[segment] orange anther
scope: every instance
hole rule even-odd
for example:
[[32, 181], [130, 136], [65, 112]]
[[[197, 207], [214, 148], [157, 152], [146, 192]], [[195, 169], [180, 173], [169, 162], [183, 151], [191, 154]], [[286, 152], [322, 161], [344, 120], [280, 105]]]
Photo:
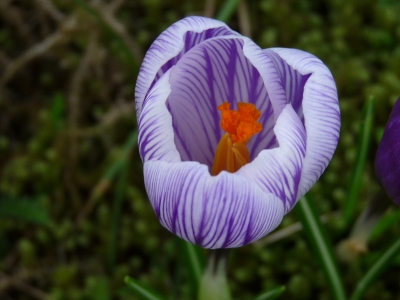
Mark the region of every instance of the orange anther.
[[227, 132], [221, 139], [217, 147], [213, 165], [211, 172], [212, 175], [217, 175], [224, 170], [232, 173], [237, 171], [244, 165], [250, 162], [250, 155], [246, 145], [252, 136], [261, 131], [262, 127], [261, 123], [257, 122], [261, 114], [253, 104], [241, 102], [238, 103], [238, 111], [229, 109], [230, 105], [227, 101], [217, 107], [221, 112], [221, 120], [220, 125], [223, 130]]
[[233, 143], [242, 143], [248, 141], [252, 136], [261, 131], [262, 125], [257, 122], [261, 115], [260, 111], [256, 108], [254, 104], [241, 102], [238, 103], [238, 111], [229, 109], [230, 105], [227, 101], [217, 107], [221, 112], [221, 120], [220, 125], [223, 130], [230, 134]]

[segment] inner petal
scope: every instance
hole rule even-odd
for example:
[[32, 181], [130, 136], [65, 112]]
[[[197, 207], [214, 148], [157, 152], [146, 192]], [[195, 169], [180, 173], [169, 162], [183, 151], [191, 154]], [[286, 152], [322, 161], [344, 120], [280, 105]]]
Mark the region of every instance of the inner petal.
[[172, 116], [175, 143], [183, 161], [197, 161], [210, 167], [212, 166], [216, 148], [223, 133], [219, 125], [220, 119], [220, 114], [216, 107], [225, 102], [229, 102], [232, 109], [237, 109], [237, 102], [253, 103], [261, 112], [261, 116], [259, 120], [263, 129], [248, 145], [251, 159], [257, 156], [261, 150], [277, 147], [276, 137], [273, 131], [274, 122], [272, 105], [260, 74], [245, 56], [243, 52], [243, 40], [234, 38], [219, 38], [217, 39], [210, 39], [194, 47], [181, 58], [172, 70], [170, 78], [171, 92], [167, 101], [167, 106]]
[[288, 102], [290, 102], [294, 110], [304, 125], [304, 120], [303, 109], [302, 105], [303, 99], [304, 87], [307, 81], [311, 74], [302, 75], [287, 63], [274, 51], [269, 49], [265, 49], [264, 51], [269, 57], [273, 63], [280, 79], [284, 88], [286, 96]]
[[224, 27], [216, 27], [218, 28], [213, 28], [205, 30], [201, 32], [197, 32], [191, 31], [186, 32], [183, 38], [184, 42], [184, 46], [179, 53], [168, 61], [160, 68], [155, 77], [149, 89], [150, 90], [163, 74], [164, 74], [181, 59], [182, 56], [191, 49], [198, 44], [208, 39], [215, 37], [231, 35], [235, 33], [229, 29]]

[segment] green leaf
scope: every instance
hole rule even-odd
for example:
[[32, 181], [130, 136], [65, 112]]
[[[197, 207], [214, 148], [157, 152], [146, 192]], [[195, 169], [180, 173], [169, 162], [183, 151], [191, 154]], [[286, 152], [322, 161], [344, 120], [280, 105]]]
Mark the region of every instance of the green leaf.
[[256, 298], [254, 299], [257, 300], [273, 300], [278, 298], [286, 289], [286, 287], [285, 286], [281, 286], [274, 289], [263, 293]]
[[83, 219], [85, 219], [88, 213], [88, 211], [92, 209], [95, 204], [103, 194], [109, 187], [111, 183], [124, 169], [128, 163], [129, 156], [132, 152], [133, 148], [137, 147], [138, 136], [138, 132], [135, 128], [130, 134], [124, 145], [122, 150], [120, 154], [116, 160], [112, 163], [104, 173], [102, 177], [94, 188], [91, 196], [89, 201], [81, 212], [77, 220], [77, 224], [81, 224]]
[[50, 225], [50, 220], [48, 212], [38, 201], [31, 199], [7, 198], [0, 198], [0, 218], [11, 217], [22, 221], [29, 222], [37, 223], [43, 225]]
[[304, 197], [297, 204], [294, 209], [301, 223], [311, 245], [321, 264], [333, 294], [333, 298], [337, 300], [342, 300], [346, 298], [344, 289], [333, 254], [332, 246], [322, 225], [313, 203], [310, 199]]
[[224, 22], [227, 22], [230, 18], [234, 12], [239, 2], [239, 0], [226, 0], [222, 8], [217, 15], [216, 18], [217, 19]]
[[117, 184], [115, 191], [115, 195], [114, 199], [111, 224], [111, 228], [109, 248], [108, 255], [108, 266], [110, 273], [114, 269], [116, 255], [118, 240], [118, 234], [121, 215], [122, 209], [122, 205], [126, 189], [128, 176], [128, 163], [126, 163], [123, 168], [118, 179]]
[[396, 256], [396, 255], [400, 253], [400, 239], [398, 239], [375, 263], [371, 268], [358, 283], [355, 290], [350, 299], [353, 300], [357, 300], [361, 299], [365, 291], [370, 285], [374, 281], [385, 271], [392, 261]]
[[128, 172], [128, 157], [132, 150], [137, 144], [138, 134], [137, 130], [132, 131], [125, 144], [123, 148], [123, 152], [119, 159], [113, 163], [107, 171], [103, 180], [112, 181], [119, 173], [120, 177], [118, 179], [117, 185], [115, 191], [114, 203], [113, 207], [111, 227], [110, 242], [108, 253], [108, 266], [110, 273], [114, 266], [115, 262], [116, 252], [118, 240], [118, 232], [123, 200], [127, 184]]
[[189, 269], [190, 278], [192, 279], [195, 286], [196, 290], [200, 282], [205, 266], [205, 259], [204, 254], [201, 248], [188, 242], [184, 240], [180, 239], [181, 246], [183, 251], [184, 258], [186, 262]]
[[59, 130], [64, 126], [65, 103], [65, 98], [61, 93], [57, 93], [54, 97], [50, 108], [50, 113], [53, 124], [56, 129]]
[[354, 217], [356, 212], [358, 199], [362, 183], [363, 174], [365, 167], [372, 134], [373, 126], [375, 99], [373, 96], [370, 96], [367, 101], [364, 107], [363, 112], [363, 120], [360, 127], [358, 147], [356, 156], [357, 160], [354, 166], [352, 171], [352, 175], [350, 180], [350, 184], [348, 196], [343, 212], [346, 225], [350, 224]]
[[166, 300], [162, 296], [158, 295], [158, 293], [152, 290], [138, 281], [128, 276], [126, 276], [124, 280], [127, 285], [141, 297], [141, 299], [150, 300]]
[[103, 180], [112, 181], [116, 176], [123, 168], [126, 165], [128, 157], [134, 147], [136, 147], [138, 139], [138, 133], [137, 129], [132, 131], [127, 139], [123, 148], [123, 151], [120, 157], [109, 167], [105, 173]]
[[391, 228], [394, 224], [399, 222], [400, 218], [400, 210], [396, 208], [396, 210], [382, 217], [372, 231], [369, 238], [370, 241], [375, 239], [384, 234], [384, 232]]

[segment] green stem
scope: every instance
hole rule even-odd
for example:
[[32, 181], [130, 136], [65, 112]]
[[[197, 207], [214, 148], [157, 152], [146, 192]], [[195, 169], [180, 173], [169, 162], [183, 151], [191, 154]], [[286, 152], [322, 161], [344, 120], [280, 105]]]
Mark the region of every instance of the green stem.
[[356, 156], [357, 160], [352, 171], [352, 174], [350, 182], [350, 187], [347, 200], [345, 206], [343, 210], [343, 214], [347, 227], [351, 224], [357, 209], [358, 198], [362, 185], [362, 180], [367, 159], [368, 151], [370, 147], [370, 142], [373, 130], [374, 109], [375, 105], [375, 100], [374, 96], [370, 96], [367, 101], [364, 107], [363, 112], [363, 116], [362, 123], [360, 127], [358, 147]]
[[234, 12], [240, 0], [226, 0], [223, 6], [217, 15], [216, 18], [217, 19], [224, 22], [227, 22], [230, 18]]
[[228, 250], [224, 249], [218, 249], [214, 250], [210, 250], [210, 252], [206, 268], [200, 283], [199, 290], [199, 300], [229, 300], [231, 299], [229, 291], [228, 286], [226, 275], [226, 264], [228, 255]]
[[336, 300], [345, 300], [346, 298], [344, 288], [333, 253], [332, 247], [324, 228], [322, 225], [313, 203], [310, 199], [303, 197], [295, 207], [294, 209], [302, 224], [303, 228], [314, 251], [321, 264], [323, 270], [325, 274], [332, 293], [332, 298]]

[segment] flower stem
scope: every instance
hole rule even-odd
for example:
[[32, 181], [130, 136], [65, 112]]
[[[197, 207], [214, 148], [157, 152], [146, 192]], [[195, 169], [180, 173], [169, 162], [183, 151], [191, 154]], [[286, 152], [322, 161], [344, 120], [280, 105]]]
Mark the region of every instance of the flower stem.
[[228, 256], [228, 249], [217, 249], [215, 250], [210, 250], [206, 268], [200, 282], [199, 291], [199, 300], [229, 300], [231, 299], [229, 291], [228, 286], [226, 275], [226, 264]]

